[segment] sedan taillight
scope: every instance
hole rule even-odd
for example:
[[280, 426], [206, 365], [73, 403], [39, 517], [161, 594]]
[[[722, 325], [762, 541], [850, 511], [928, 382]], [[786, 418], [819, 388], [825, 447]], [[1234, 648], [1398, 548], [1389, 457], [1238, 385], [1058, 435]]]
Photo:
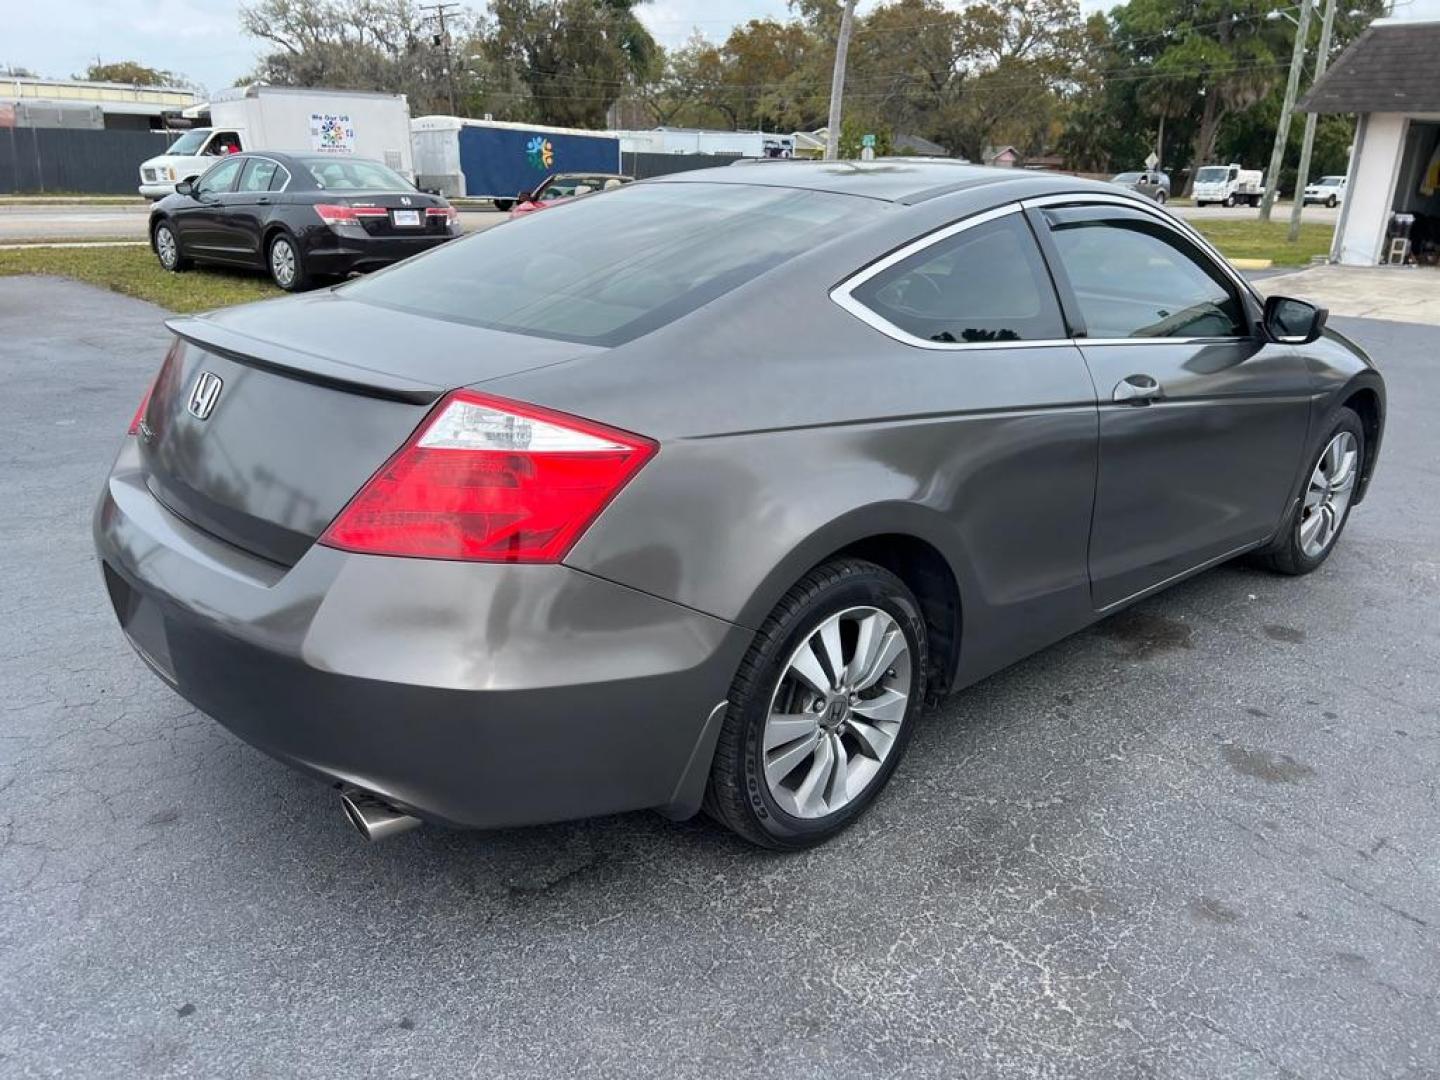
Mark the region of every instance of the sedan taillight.
[[459, 560], [541, 563], [558, 562], [612, 499], [658, 449], [654, 441], [561, 413], [468, 391], [455, 391], [445, 397], [411, 438], [361, 489], [320, 538], [324, 545], [360, 553]]
[[448, 226], [453, 226], [459, 223], [459, 212], [453, 207], [448, 206], [444, 207], [428, 207], [425, 212], [427, 218], [443, 218]]
[[360, 219], [365, 217], [384, 218], [389, 213], [384, 207], [365, 206], [352, 206], [336, 204], [316, 204], [313, 209], [326, 225], [333, 227], [344, 225], [360, 225]]

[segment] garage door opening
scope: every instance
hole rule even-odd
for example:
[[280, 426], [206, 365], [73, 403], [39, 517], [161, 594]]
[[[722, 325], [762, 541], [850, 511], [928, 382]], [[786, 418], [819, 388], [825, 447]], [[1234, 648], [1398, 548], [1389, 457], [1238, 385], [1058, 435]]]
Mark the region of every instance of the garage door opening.
[[1381, 262], [1428, 266], [1440, 266], [1440, 122], [1411, 120], [1407, 127], [1391, 204], [1390, 224], [1381, 253]]

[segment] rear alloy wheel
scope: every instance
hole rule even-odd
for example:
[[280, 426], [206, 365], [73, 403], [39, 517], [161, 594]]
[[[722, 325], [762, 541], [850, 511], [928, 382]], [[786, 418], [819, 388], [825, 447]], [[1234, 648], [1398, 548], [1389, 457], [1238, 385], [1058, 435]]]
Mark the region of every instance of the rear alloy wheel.
[[735, 680], [706, 795], [706, 812], [751, 841], [772, 848], [800, 848], [828, 839], [858, 817], [886, 783], [902, 754], [925, 694], [926, 634], [918, 603], [903, 582], [881, 566], [844, 558], [815, 569], [790, 591], [761, 629]]
[[165, 271], [176, 272], [189, 268], [190, 261], [181, 254], [178, 240], [172, 228], [168, 223], [163, 222], [156, 226], [154, 234], [154, 247], [159, 261]]
[[281, 288], [287, 291], [301, 291], [308, 287], [309, 277], [304, 265], [302, 256], [294, 242], [288, 235], [282, 233], [273, 238], [269, 248], [267, 261], [272, 279]]
[[1155, 195], [1155, 200], [1158, 204], [1163, 206], [1167, 200], [1167, 194], [1162, 190], [1158, 190]]
[[1331, 553], [1347, 521], [1364, 459], [1364, 430], [1358, 415], [1347, 408], [1342, 410], [1311, 469], [1304, 492], [1281, 535], [1272, 547], [1262, 554], [1262, 560], [1269, 568], [1285, 574], [1298, 575], [1308, 573], [1319, 567]]

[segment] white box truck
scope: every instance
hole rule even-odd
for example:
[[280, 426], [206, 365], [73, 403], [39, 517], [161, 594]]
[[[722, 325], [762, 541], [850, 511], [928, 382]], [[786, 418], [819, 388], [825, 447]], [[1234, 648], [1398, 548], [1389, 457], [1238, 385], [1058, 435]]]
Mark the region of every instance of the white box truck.
[[163, 154], [141, 163], [139, 194], [154, 200], [172, 194], [176, 183], [200, 175], [224, 155], [241, 151], [266, 150], [358, 156], [378, 160], [413, 180], [414, 174], [411, 146], [409, 108], [405, 95], [251, 84], [224, 90], [213, 95], [208, 103], [185, 110], [185, 116], [199, 123], [182, 134]]
[[1264, 173], [1260, 170], [1246, 169], [1235, 163], [1227, 165], [1211, 165], [1203, 166], [1197, 170], [1192, 192], [1195, 205], [1201, 207], [1212, 204], [1219, 204], [1229, 207], [1240, 205], [1260, 206], [1264, 193]]
[[666, 127], [644, 130], [618, 131], [623, 153], [699, 154], [734, 157], [775, 158], [790, 158], [794, 156], [795, 135], [752, 131], [729, 131]]

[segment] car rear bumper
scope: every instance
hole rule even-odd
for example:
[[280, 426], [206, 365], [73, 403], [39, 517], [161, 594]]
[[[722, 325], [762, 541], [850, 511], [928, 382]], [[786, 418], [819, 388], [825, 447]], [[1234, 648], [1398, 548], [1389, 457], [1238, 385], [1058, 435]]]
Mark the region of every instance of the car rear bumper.
[[369, 790], [424, 819], [471, 828], [522, 825], [654, 807], [682, 817], [697, 810], [726, 693], [751, 635], [729, 623], [562, 565], [503, 565], [359, 556], [316, 545], [289, 569], [252, 557], [173, 516], [146, 489], [134, 447], [127, 444], [98, 502], [93, 530], [107, 588], [127, 638], [151, 667], [189, 701], [257, 748], [311, 775]]
[[458, 233], [392, 237], [358, 238], [337, 235], [323, 236], [312, 244], [303, 254], [311, 273], [339, 276], [354, 272], [363, 272], [386, 266], [431, 249], [458, 237]]

